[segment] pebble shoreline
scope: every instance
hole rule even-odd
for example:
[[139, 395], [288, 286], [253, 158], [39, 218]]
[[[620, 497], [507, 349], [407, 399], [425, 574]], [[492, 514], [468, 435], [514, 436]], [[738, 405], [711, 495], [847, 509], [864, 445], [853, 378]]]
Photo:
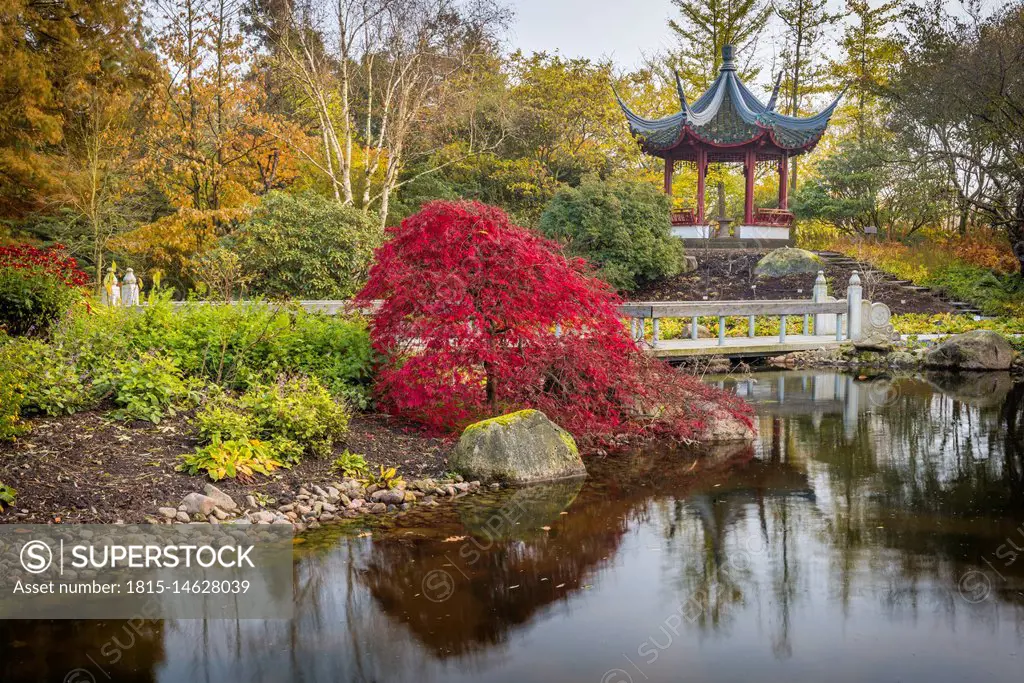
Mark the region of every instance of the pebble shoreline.
[[453, 480], [420, 479], [408, 483], [402, 482], [390, 489], [373, 484], [368, 486], [353, 478], [345, 478], [323, 486], [315, 484], [300, 487], [290, 501], [279, 505], [275, 502], [269, 505], [262, 504], [255, 495], [249, 494], [239, 503], [212, 484], [206, 484], [202, 493], [190, 493], [175, 507], [159, 507], [154, 515], [147, 516], [147, 522], [154, 524], [291, 524], [296, 533], [320, 528], [323, 524], [372, 515], [376, 516], [406, 511], [417, 505], [431, 507], [484, 490], [500, 490], [501, 484], [495, 483], [485, 486], [478, 481], [467, 482], [457, 475]]

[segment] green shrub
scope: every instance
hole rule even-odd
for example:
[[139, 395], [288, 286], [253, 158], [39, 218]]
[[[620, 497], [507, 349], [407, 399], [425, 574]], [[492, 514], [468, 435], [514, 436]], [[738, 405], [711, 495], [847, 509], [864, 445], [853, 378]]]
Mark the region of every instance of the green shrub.
[[0, 327], [5, 327], [8, 333], [15, 335], [33, 334], [39, 336], [45, 335], [53, 323], [66, 313], [82, 297], [79, 291], [64, 284], [58, 277], [44, 273], [27, 273], [8, 268], [0, 268]]
[[70, 356], [62, 346], [29, 339], [23, 339], [9, 345], [4, 352], [16, 359], [21, 369], [24, 392], [23, 413], [27, 415], [36, 414], [56, 415], [71, 414], [95, 405], [97, 401], [90, 383], [83, 379], [75, 359]]
[[598, 275], [620, 290], [631, 290], [644, 283], [673, 276], [680, 272], [683, 264], [683, 243], [671, 235], [669, 198], [648, 182], [602, 181], [588, 176], [579, 187], [560, 190], [548, 205], [540, 220], [539, 228], [545, 235], [562, 243], [568, 254], [586, 259], [598, 268]]
[[310, 192], [294, 195], [281, 192], [270, 192], [240, 229], [233, 248], [240, 257], [243, 270], [253, 292], [274, 297], [292, 297], [308, 299], [344, 299], [353, 296], [365, 281], [374, 250], [383, 242], [383, 232], [375, 219], [366, 213], [341, 205], [318, 194]]
[[156, 424], [167, 414], [174, 414], [176, 404], [188, 397], [191, 391], [176, 362], [170, 358], [151, 352], [144, 354], [137, 359], [116, 360], [96, 376], [94, 385], [100, 393], [111, 397], [120, 408], [114, 413], [118, 418], [147, 420]]
[[331, 452], [336, 441], [347, 433], [348, 413], [315, 378], [296, 377], [282, 378], [272, 384], [255, 384], [237, 399], [222, 393], [213, 395], [195, 415], [200, 437], [206, 444], [184, 458], [181, 468], [193, 474], [201, 470], [209, 472], [211, 478], [234, 477], [236, 471], [248, 474], [255, 472], [266, 474], [275, 467], [287, 467], [300, 461], [304, 455], [325, 456]]
[[251, 412], [263, 434], [275, 438], [290, 440], [302, 446], [304, 452], [320, 458], [331, 454], [335, 442], [347, 433], [349, 416], [345, 407], [335, 401], [328, 391], [314, 378], [298, 377], [282, 378], [271, 384], [254, 386], [239, 398], [239, 405], [242, 410]]
[[333, 462], [332, 469], [346, 477], [360, 477], [365, 476], [368, 470], [368, 465], [363, 455], [351, 452], [347, 449]]
[[250, 414], [241, 411], [231, 398], [223, 394], [218, 394], [206, 402], [196, 413], [195, 419], [201, 439], [206, 442], [223, 441], [240, 441], [254, 438], [258, 431], [258, 426], [255, 417]]
[[281, 373], [314, 375], [335, 394], [360, 407], [368, 405], [369, 386], [372, 380], [372, 355], [366, 321], [360, 317], [332, 316], [308, 313], [296, 308], [275, 308], [261, 302], [244, 305], [192, 305], [176, 308], [167, 300], [156, 297], [143, 309], [98, 309], [91, 315], [74, 316], [60, 331], [62, 341], [77, 358], [83, 373], [104, 364], [109, 357], [129, 358], [148, 351], [157, 351], [175, 360], [185, 376], [200, 378], [226, 388], [243, 390], [252, 384], [270, 381]]
[[247, 439], [222, 441], [218, 438], [206, 446], [199, 448], [192, 454], [186, 455], [177, 469], [193, 475], [203, 472], [207, 473], [211, 480], [218, 481], [226, 477], [248, 480], [256, 473], [268, 475], [279, 467], [289, 467], [276, 458], [271, 444], [254, 439]]
[[82, 288], [88, 281], [88, 277], [78, 266], [77, 261], [67, 253], [66, 247], [59, 244], [43, 250], [26, 244], [0, 247], [0, 329], [6, 328], [7, 334], [18, 335], [33, 334], [41, 336], [46, 334], [50, 326], [64, 314], [82, 295]]

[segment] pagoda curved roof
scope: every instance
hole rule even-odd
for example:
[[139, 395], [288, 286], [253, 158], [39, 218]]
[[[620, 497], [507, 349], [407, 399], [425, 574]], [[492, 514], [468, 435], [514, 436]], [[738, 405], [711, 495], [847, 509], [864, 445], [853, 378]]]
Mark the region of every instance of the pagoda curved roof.
[[661, 157], [687, 141], [713, 148], [731, 148], [743, 146], [765, 138], [780, 151], [791, 155], [809, 151], [820, 139], [843, 94], [817, 114], [806, 117], [787, 116], [775, 111], [779, 82], [767, 104], [763, 104], [738, 78], [732, 53], [732, 46], [723, 46], [723, 63], [716, 79], [707, 91], [691, 104], [687, 102], [680, 79], [676, 73], [676, 83], [681, 111], [661, 119], [648, 119], [634, 114], [616, 92], [616, 98], [625, 115], [632, 134], [637, 138], [645, 152]]

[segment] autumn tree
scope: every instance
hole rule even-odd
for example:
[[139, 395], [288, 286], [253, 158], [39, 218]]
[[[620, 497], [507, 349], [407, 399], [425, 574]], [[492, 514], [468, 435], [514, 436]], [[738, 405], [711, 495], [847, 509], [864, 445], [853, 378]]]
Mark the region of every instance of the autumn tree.
[[61, 170], [54, 157], [64, 139], [67, 125], [73, 126], [85, 93], [103, 94], [108, 82], [120, 70], [134, 72], [141, 49], [138, 31], [138, 8], [129, 0], [111, 0], [107, 2], [87, 2], [83, 0], [59, 0], [52, 2], [35, 2], [28, 0], [1, 0], [0, 5], [0, 215], [18, 217], [47, 207]]
[[[828, 85], [825, 81], [825, 65], [822, 58], [825, 31], [840, 17], [828, 11], [828, 0], [783, 0], [776, 8], [776, 13], [786, 28], [786, 41], [782, 56], [782, 68], [779, 82], [785, 97], [786, 107], [778, 110], [786, 110], [792, 116], [801, 116], [808, 96], [821, 92]], [[795, 194], [797, 186], [798, 158], [790, 159], [791, 169], [790, 174], [791, 190]]]
[[1024, 275], [1024, 85], [1024, 5], [1018, 2], [983, 18], [964, 21], [948, 17], [930, 25], [924, 17], [921, 24], [928, 27], [927, 39], [915, 43], [889, 91], [893, 113], [889, 122], [901, 136], [900, 141], [918, 161], [944, 170], [961, 207], [970, 207], [982, 219], [1006, 233]]
[[89, 67], [73, 88], [65, 89], [62, 100], [64, 123], [63, 140], [54, 163], [57, 189], [53, 198], [63, 210], [61, 228], [55, 231], [57, 237], [69, 241], [74, 252], [82, 254], [95, 270], [95, 286], [101, 282], [111, 238], [133, 227], [143, 216], [144, 206], [138, 185], [139, 169], [146, 147], [139, 141], [148, 121], [151, 88], [158, 72], [155, 56], [145, 48], [145, 37], [140, 14], [131, 6], [120, 14], [109, 13], [103, 28], [81, 38], [81, 50], [90, 52]]
[[203, 211], [238, 206], [254, 193], [261, 193], [275, 185], [271, 176], [279, 172], [281, 153], [273, 133], [278, 123], [262, 111], [263, 92], [259, 80], [251, 78], [249, 54], [239, 27], [239, 0], [158, 0], [157, 44], [166, 67], [166, 80], [159, 88], [151, 131], [152, 159], [151, 176], [177, 206]]
[[679, 46], [669, 56], [669, 66], [678, 70], [685, 83], [701, 92], [705, 91], [716, 78], [722, 62], [722, 46], [732, 45], [737, 53], [740, 78], [745, 81], [753, 80], [760, 71], [754, 59], [756, 45], [770, 18], [771, 6], [760, 0], [671, 0], [679, 15], [668, 22]]
[[297, 139], [287, 140], [310, 165], [326, 177], [337, 202], [376, 212], [382, 223], [387, 219], [393, 193], [406, 180], [400, 177], [404, 165], [408, 163], [412, 139], [429, 114], [443, 109], [452, 95], [452, 87], [474, 62], [474, 56], [493, 50], [493, 30], [503, 22], [503, 11], [485, 0], [474, 3], [457, 3], [452, 0], [341, 0], [337, 2], [314, 2], [294, 7], [286, 22], [278, 14], [263, 21], [259, 28], [269, 36], [277, 64], [290, 85], [319, 149], [312, 148]]
[[[615, 309], [619, 301], [603, 282], [588, 276], [584, 262], [566, 259], [555, 244], [509, 222], [502, 210], [473, 202], [433, 202], [389, 231], [391, 238], [380, 249], [359, 300], [383, 302], [371, 321], [371, 339], [384, 360], [377, 376], [377, 391], [382, 407], [442, 428], [460, 427], [476, 419], [527, 407], [539, 409], [581, 438], [652, 430], [687, 439], [699, 433], [713, 410], [728, 410], [739, 416], [749, 415], [738, 401], [702, 386], [698, 379], [654, 374], [674, 372], [660, 361], [651, 365], [631, 340]], [[686, 414], [668, 408], [647, 421], [637, 415], [638, 407], [648, 401], [659, 406], [686, 406]], [[656, 392], [692, 391], [688, 398]]]
[[870, 122], [879, 118], [878, 108], [883, 91], [900, 56], [900, 45], [893, 26], [904, 10], [906, 0], [889, 0], [876, 6], [867, 0], [846, 0], [846, 13], [849, 18], [840, 41], [841, 57], [831, 62], [830, 69], [835, 80], [850, 87], [843, 110], [851, 110], [857, 136], [861, 141], [866, 137]]

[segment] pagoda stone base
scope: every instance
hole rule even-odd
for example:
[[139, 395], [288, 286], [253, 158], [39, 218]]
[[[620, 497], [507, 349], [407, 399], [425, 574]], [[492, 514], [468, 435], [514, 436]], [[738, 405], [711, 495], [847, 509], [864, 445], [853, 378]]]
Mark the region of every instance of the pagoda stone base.
[[735, 233], [737, 237], [742, 239], [763, 240], [788, 240], [790, 237], [790, 227], [769, 226], [747, 225], [739, 225], [735, 227]]
[[671, 227], [671, 234], [675, 237], [686, 239], [706, 239], [712, 237], [712, 226], [708, 225], [676, 225]]

